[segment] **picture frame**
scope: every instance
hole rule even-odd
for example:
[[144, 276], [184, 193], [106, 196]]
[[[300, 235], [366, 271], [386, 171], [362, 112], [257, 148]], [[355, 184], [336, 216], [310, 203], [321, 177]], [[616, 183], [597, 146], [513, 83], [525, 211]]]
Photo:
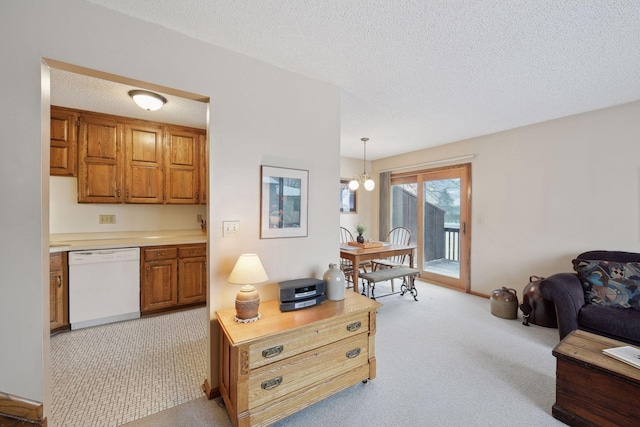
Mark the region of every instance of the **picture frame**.
[[309, 172], [304, 170], [261, 165], [261, 214], [260, 239], [276, 238], [307, 237], [308, 233], [308, 178]]
[[340, 179], [340, 213], [357, 214], [357, 193], [349, 188], [350, 179]]

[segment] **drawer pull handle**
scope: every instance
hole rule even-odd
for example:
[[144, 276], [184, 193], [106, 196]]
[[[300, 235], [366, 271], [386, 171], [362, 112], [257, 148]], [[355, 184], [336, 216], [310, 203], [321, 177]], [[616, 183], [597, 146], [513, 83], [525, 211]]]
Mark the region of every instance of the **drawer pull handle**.
[[353, 332], [359, 329], [361, 326], [362, 325], [360, 321], [349, 324], [347, 327], [346, 327], [349, 332]]
[[284, 379], [280, 376], [266, 381], [261, 384], [261, 388], [265, 390], [270, 390], [278, 386], [282, 383], [282, 379]]
[[268, 358], [273, 357], [278, 355], [283, 352], [283, 348], [282, 344], [277, 346], [273, 347], [263, 350], [262, 355], [264, 358]]
[[346, 353], [346, 357], [351, 359], [356, 357], [360, 354], [361, 350], [360, 348], [356, 348], [356, 349], [351, 350]]

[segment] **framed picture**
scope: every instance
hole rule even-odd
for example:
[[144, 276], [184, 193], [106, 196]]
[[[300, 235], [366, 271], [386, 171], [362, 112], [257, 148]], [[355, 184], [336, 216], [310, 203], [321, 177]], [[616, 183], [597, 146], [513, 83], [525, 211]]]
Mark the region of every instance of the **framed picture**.
[[304, 237], [308, 235], [307, 219], [308, 199], [308, 171], [304, 170], [282, 168], [262, 165], [261, 170], [261, 239], [275, 238]]
[[356, 192], [349, 188], [349, 179], [340, 179], [340, 213], [357, 213]]

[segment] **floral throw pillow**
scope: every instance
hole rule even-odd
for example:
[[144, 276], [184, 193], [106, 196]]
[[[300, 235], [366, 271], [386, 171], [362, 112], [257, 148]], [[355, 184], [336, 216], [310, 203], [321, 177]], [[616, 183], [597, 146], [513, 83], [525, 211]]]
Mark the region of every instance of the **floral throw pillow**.
[[621, 308], [632, 308], [640, 311], [640, 263], [633, 262], [625, 263], [597, 260], [574, 259], [572, 263], [582, 283], [587, 301], [591, 303]]

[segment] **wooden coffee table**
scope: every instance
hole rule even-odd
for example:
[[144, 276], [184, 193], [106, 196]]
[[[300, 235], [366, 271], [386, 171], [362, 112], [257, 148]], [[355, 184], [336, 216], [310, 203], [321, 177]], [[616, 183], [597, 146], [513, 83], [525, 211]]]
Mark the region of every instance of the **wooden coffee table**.
[[624, 363], [602, 353], [602, 349], [627, 345], [628, 344], [583, 331], [577, 330], [569, 334], [554, 348], [553, 353], [557, 360], [556, 381], [556, 401], [552, 409], [553, 417], [571, 426], [611, 426], [634, 425], [640, 421], [640, 406], [638, 402], [640, 395], [640, 369]]

